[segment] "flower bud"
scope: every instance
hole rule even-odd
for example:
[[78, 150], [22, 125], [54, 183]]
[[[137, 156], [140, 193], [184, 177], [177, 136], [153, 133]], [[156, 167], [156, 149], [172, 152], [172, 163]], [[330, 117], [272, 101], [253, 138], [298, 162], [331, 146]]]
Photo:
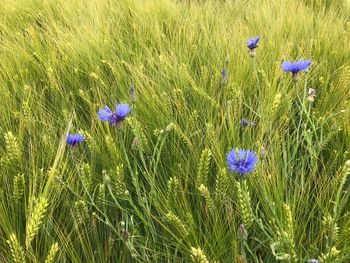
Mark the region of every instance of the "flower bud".
[[172, 123], [171, 123], [166, 127], [166, 131], [169, 132], [173, 129], [174, 124]]
[[240, 224], [238, 231], [238, 236], [243, 240], [247, 240], [248, 234], [247, 230], [246, 229], [244, 224]]
[[109, 185], [111, 181], [111, 178], [110, 177], [105, 170], [102, 171], [103, 177], [103, 181], [105, 185]]

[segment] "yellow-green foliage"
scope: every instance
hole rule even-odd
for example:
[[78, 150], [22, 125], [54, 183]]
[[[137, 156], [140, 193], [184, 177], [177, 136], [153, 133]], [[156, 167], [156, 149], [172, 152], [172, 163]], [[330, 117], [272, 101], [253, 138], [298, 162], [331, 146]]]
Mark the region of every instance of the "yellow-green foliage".
[[202, 184], [207, 185], [209, 169], [210, 161], [212, 153], [211, 153], [210, 149], [206, 148], [202, 151], [198, 166], [197, 179], [197, 184], [199, 188], [201, 185]]
[[17, 139], [15, 135], [10, 131], [6, 133], [5, 132], [4, 139], [5, 137], [6, 150], [6, 154], [2, 156], [0, 160], [0, 164], [4, 165], [7, 164], [9, 165], [15, 161], [19, 161], [22, 155], [21, 148]]
[[140, 123], [135, 117], [128, 118], [128, 123], [130, 126], [136, 139], [138, 140], [139, 146], [142, 151], [147, 151], [148, 147], [148, 142], [144, 132]]
[[124, 172], [122, 164], [121, 166], [117, 166], [116, 171], [113, 172], [111, 176], [113, 177], [111, 178], [115, 188], [116, 193], [118, 196], [122, 196], [125, 195], [126, 191], [127, 191], [126, 186], [124, 179]]
[[99, 184], [97, 190], [98, 191], [97, 196], [97, 201], [101, 204], [105, 204], [106, 191], [105, 184]]
[[13, 197], [15, 201], [16, 202], [17, 202], [22, 198], [24, 191], [25, 183], [24, 174], [22, 174], [14, 177], [13, 182]]
[[5, 139], [6, 145], [7, 155], [10, 160], [15, 160], [20, 158], [21, 156], [21, 151], [20, 146], [18, 142], [16, 137], [14, 136], [12, 132], [7, 132], [5, 135]]
[[250, 195], [246, 181], [243, 181], [243, 183], [241, 183], [237, 181], [236, 184], [236, 189], [237, 193], [238, 203], [239, 214], [241, 215], [244, 225], [248, 228], [252, 226], [254, 219], [253, 213], [251, 205], [251, 200]]
[[165, 213], [165, 217], [168, 222], [176, 232], [176, 233], [180, 234], [179, 238], [184, 238], [188, 236], [189, 235], [189, 231], [188, 226], [184, 224], [180, 218], [173, 213], [174, 212], [169, 211], [166, 215]]
[[85, 141], [87, 145], [91, 151], [96, 151], [97, 147], [96, 142], [92, 136], [89, 132], [83, 130], [79, 130], [79, 133], [83, 135], [85, 139]]
[[32, 210], [27, 221], [26, 228], [26, 247], [29, 248], [31, 243], [31, 242], [37, 234], [41, 226], [44, 222], [48, 205], [49, 205], [48, 201], [46, 197], [42, 196], [38, 198], [38, 200]]
[[215, 206], [215, 205], [212, 198], [210, 193], [207, 187], [202, 184], [198, 187], [198, 190], [200, 193], [204, 198], [206, 203], [206, 207], [209, 212], [214, 212]]
[[179, 181], [177, 177], [171, 177], [167, 182], [167, 201], [170, 202], [176, 202], [177, 196], [178, 198], [179, 185]]
[[59, 249], [58, 243], [57, 242], [53, 244], [52, 244], [46, 259], [45, 262], [46, 263], [54, 263], [55, 261], [56, 256]]
[[85, 201], [81, 200], [74, 202], [74, 217], [77, 223], [79, 224], [83, 224], [87, 222], [89, 218], [89, 213], [87, 205]]
[[291, 208], [289, 204], [284, 204], [284, 208], [285, 218], [286, 224], [284, 234], [285, 232], [285, 237], [284, 237], [286, 241], [287, 242], [291, 252], [290, 253], [293, 260], [296, 260], [296, 256], [294, 251], [295, 247], [294, 242], [295, 237], [294, 236], [294, 222], [292, 213]]
[[224, 168], [220, 170], [217, 175], [215, 189], [215, 198], [217, 202], [222, 204], [223, 203], [225, 202], [227, 197], [228, 197], [229, 179], [228, 180], [227, 170]]
[[91, 168], [89, 164], [90, 163], [82, 163], [79, 168], [80, 172], [80, 178], [84, 188], [85, 188], [87, 192], [90, 192], [92, 184], [92, 175]]
[[193, 261], [193, 262], [200, 263], [209, 263], [209, 261], [203, 251], [200, 247], [196, 248], [195, 247], [191, 247], [191, 257]]
[[26, 263], [25, 258], [23, 250], [14, 233], [12, 233], [7, 241], [7, 242], [10, 247], [11, 255], [12, 255], [12, 259], [14, 263]]
[[167, 128], [168, 130], [170, 129], [174, 131], [174, 132], [183, 143], [187, 146], [188, 150], [191, 150], [192, 148], [193, 147], [189, 137], [187, 136], [177, 124], [172, 123], [170, 127], [169, 125]]

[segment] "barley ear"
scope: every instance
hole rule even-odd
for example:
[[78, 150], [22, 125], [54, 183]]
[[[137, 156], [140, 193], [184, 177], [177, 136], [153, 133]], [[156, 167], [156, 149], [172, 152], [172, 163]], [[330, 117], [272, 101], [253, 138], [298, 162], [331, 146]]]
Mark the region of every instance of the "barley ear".
[[54, 261], [57, 253], [59, 249], [57, 241], [56, 243], [52, 244], [49, 252], [45, 261], [45, 263], [51, 263], [56, 262]]
[[191, 258], [193, 262], [200, 263], [209, 263], [209, 261], [204, 253], [204, 252], [200, 247], [196, 248], [195, 247], [191, 247]]
[[26, 263], [25, 258], [23, 250], [14, 233], [12, 233], [7, 241], [8, 245], [9, 244], [12, 257], [14, 263]]
[[48, 205], [48, 201], [47, 201], [46, 197], [39, 197], [38, 201], [36, 205], [31, 213], [27, 222], [26, 229], [26, 248], [30, 247], [31, 242], [37, 234], [44, 220]]

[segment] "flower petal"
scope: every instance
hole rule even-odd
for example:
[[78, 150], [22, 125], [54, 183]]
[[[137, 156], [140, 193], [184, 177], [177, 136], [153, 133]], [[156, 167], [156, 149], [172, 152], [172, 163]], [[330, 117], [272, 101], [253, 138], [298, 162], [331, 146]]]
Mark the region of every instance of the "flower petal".
[[109, 107], [107, 105], [104, 109], [100, 109], [98, 112], [98, 116], [99, 120], [101, 120], [103, 122], [109, 121], [111, 116], [113, 115], [113, 113]]
[[243, 149], [239, 149], [238, 154], [240, 160], [244, 160], [244, 159], [246, 156], [247, 151]]
[[235, 149], [232, 149], [227, 156], [227, 162], [230, 166], [231, 165], [237, 161], [237, 157]]
[[116, 116], [122, 119], [123, 119], [129, 114], [131, 110], [129, 106], [127, 105], [129, 104], [117, 104], [116, 107]]

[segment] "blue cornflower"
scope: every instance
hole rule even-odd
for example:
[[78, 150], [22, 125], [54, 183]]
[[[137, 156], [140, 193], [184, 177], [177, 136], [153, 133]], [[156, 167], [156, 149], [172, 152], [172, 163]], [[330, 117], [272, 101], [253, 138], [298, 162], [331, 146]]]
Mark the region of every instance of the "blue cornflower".
[[221, 73], [222, 77], [221, 83], [223, 84], [221, 85], [226, 85], [227, 83], [227, 72], [226, 68], [223, 68]]
[[281, 66], [283, 71], [287, 72], [291, 72], [293, 76], [293, 79], [296, 80], [296, 78], [297, 74], [301, 71], [305, 71], [311, 64], [311, 60], [309, 59], [305, 60], [301, 59], [298, 61], [294, 62], [288, 61], [284, 61]]
[[226, 79], [227, 75], [227, 71], [226, 68], [223, 68], [221, 73], [222, 77], [222, 79]]
[[242, 120], [241, 118], [240, 124], [242, 127], [253, 126], [255, 125], [255, 122], [249, 121], [244, 118]]
[[102, 122], [106, 122], [108, 121], [111, 125], [118, 126], [118, 124], [125, 119], [125, 117], [129, 114], [131, 110], [128, 104], [117, 104], [116, 107], [116, 111], [113, 113], [111, 109], [107, 106], [103, 109], [100, 109], [98, 112], [98, 117]]
[[240, 125], [243, 127], [247, 127], [249, 124], [247, 120], [243, 118], [240, 122]]
[[131, 87], [129, 91], [129, 92], [131, 99], [133, 105], [135, 102], [135, 88], [133, 87]]
[[84, 141], [84, 136], [80, 134], [68, 134], [66, 140], [67, 143], [74, 147], [75, 146], [79, 143], [83, 141]]
[[129, 91], [131, 97], [133, 97], [135, 95], [135, 91], [134, 87], [131, 87]]
[[254, 152], [249, 150], [240, 149], [238, 152], [238, 157], [235, 149], [232, 149], [227, 156], [227, 161], [230, 172], [234, 172], [236, 171], [241, 175], [251, 172], [254, 170], [256, 162], [257, 162], [257, 158]]
[[258, 43], [260, 39], [260, 37], [258, 36], [254, 37], [256, 38], [252, 38], [248, 39], [247, 43], [247, 47], [248, 47], [250, 51], [254, 51], [254, 49], [258, 47]]

